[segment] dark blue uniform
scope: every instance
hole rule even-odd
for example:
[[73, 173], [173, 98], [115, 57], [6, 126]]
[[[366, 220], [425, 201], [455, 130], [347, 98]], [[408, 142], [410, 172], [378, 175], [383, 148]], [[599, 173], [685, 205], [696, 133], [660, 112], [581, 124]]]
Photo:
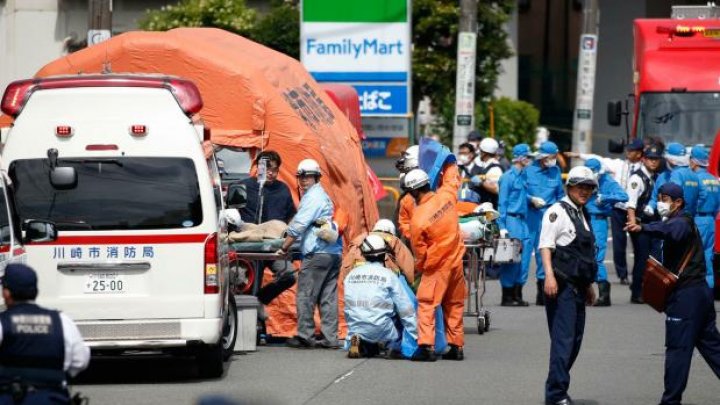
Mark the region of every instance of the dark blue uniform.
[[712, 292], [705, 280], [706, 268], [702, 242], [691, 216], [683, 211], [671, 216], [667, 221], [643, 225], [641, 232], [663, 240], [663, 265], [677, 275], [682, 260], [690, 248], [694, 246], [695, 250], [679, 279], [675, 289], [669, 297], [666, 310], [666, 345], [664, 391], [661, 404], [680, 404], [688, 379], [693, 351], [695, 346], [719, 379], [720, 377], [720, 334], [717, 328]]
[[[0, 404], [69, 404], [68, 394], [65, 386], [64, 359], [65, 355], [63, 329], [58, 311], [47, 310], [31, 303], [19, 303], [0, 314], [0, 323], [2, 327], [2, 343], [0, 343]], [[17, 379], [27, 387], [32, 387], [20, 402], [14, 402], [10, 384]]]
[[[630, 285], [632, 302], [642, 302], [640, 299], [645, 266], [647, 259], [651, 255], [660, 260], [660, 244], [658, 240], [645, 233], [631, 233], [631, 237], [634, 253], [634, 260], [631, 287]], [[631, 194], [638, 186], [636, 183], [638, 177], [642, 183], [642, 193], [637, 200], [635, 209], [636, 217], [641, 223], [650, 223], [660, 218], [656, 214], [648, 215], [645, 212], [645, 207], [651, 205], [652, 197], [658, 189], [656, 175], [649, 176], [645, 169], [642, 168], [634, 173], [630, 180], [630, 187], [628, 193]]]

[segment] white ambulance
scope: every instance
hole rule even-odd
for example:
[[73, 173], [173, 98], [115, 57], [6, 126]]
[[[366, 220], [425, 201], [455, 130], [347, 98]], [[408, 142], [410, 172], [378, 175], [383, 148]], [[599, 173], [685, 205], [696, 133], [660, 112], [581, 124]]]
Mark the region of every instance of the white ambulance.
[[196, 356], [201, 376], [221, 377], [237, 336], [237, 313], [229, 292], [227, 223], [217, 166], [211, 151], [203, 150], [204, 131], [194, 115], [203, 107], [198, 88], [188, 80], [169, 76], [104, 74], [50, 77], [12, 82], [2, 98], [2, 111], [15, 119], [5, 139], [2, 165], [12, 182], [19, 221], [42, 220], [54, 222], [59, 237], [52, 242], [26, 244], [27, 262], [39, 272], [39, 304], [64, 311], [77, 322], [81, 332], [95, 354], [151, 350]]

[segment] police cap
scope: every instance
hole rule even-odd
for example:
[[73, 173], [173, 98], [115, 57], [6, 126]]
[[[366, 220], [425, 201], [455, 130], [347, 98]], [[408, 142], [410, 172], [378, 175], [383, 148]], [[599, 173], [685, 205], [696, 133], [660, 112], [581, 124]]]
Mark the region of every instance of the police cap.
[[678, 185], [672, 182], [667, 182], [662, 185], [659, 189], [658, 194], [669, 196], [672, 200], [681, 199], [683, 198], [683, 189]]
[[16, 263], [11, 263], [6, 267], [4, 276], [2, 278], [2, 284], [4, 288], [8, 289], [11, 293], [16, 294], [20, 293], [25, 296], [37, 294], [37, 276], [35, 271], [27, 265]]

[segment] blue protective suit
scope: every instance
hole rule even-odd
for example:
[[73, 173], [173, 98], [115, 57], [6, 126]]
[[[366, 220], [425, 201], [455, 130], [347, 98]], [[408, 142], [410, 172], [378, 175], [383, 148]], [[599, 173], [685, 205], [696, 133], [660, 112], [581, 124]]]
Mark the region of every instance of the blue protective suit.
[[315, 231], [320, 228], [315, 227], [314, 224], [318, 219], [325, 217], [332, 218], [334, 211], [334, 206], [330, 198], [319, 183], [310, 187], [303, 195], [296, 214], [288, 226], [287, 231], [288, 235], [301, 239], [301, 251], [304, 256], [315, 253], [342, 254], [342, 242], [340, 238], [334, 243], [330, 243], [318, 238]]
[[500, 177], [499, 184], [499, 193], [498, 208], [500, 215], [498, 222], [499, 228], [507, 230], [510, 238], [521, 239], [523, 247], [521, 263], [504, 264], [501, 266], [500, 281], [503, 288], [511, 288], [518, 284], [522, 285], [526, 284], [532, 251], [532, 245], [526, 221], [528, 212], [526, 171], [513, 166]]
[[[562, 199], [565, 194], [562, 181], [560, 168], [556, 166], [547, 168], [542, 168], [539, 161], [535, 161], [526, 170], [528, 188], [527, 192], [528, 204], [530, 204], [530, 197], [539, 197], [545, 200], [546, 204], [543, 208], [537, 209], [530, 205], [529, 206], [527, 222], [529, 234], [533, 250], [535, 254], [536, 270], [536, 275], [538, 280], [544, 280], [545, 276], [541, 256], [538, 248], [542, 219], [545, 212], [551, 205]], [[529, 269], [529, 260], [527, 266], [522, 269], [526, 280]]]
[[705, 169], [701, 167], [696, 172], [697, 177], [699, 178], [701, 191], [697, 206], [697, 211], [694, 218], [703, 242], [707, 270], [706, 279], [710, 288], [714, 288], [713, 259], [713, 251], [715, 243], [715, 218], [720, 210], [720, 181]]
[[[380, 343], [399, 351], [403, 333], [410, 335], [417, 341], [417, 322], [416, 313], [411, 299], [401, 284], [401, 280], [394, 272], [375, 262], [368, 262], [355, 268], [344, 280], [345, 308], [345, 315], [348, 325], [348, 341], [354, 335], [359, 335], [363, 341], [374, 343]], [[399, 318], [402, 329], [397, 327], [395, 320]]]
[[669, 181], [670, 181], [681, 186], [683, 190], [683, 195], [685, 202], [685, 211], [694, 216], [697, 211], [697, 206], [700, 193], [700, 187], [699, 185], [700, 181], [696, 173], [687, 166], [679, 166], [674, 168], [671, 172]]
[[652, 193], [651, 198], [648, 204], [656, 213], [657, 211], [658, 191], [661, 186], [670, 180], [671, 170], [666, 167], [666, 168], [659, 172], [656, 177]]
[[591, 218], [591, 225], [595, 238], [597, 248], [596, 255], [596, 259], [598, 266], [598, 271], [596, 281], [607, 281], [607, 269], [604, 263], [607, 248], [608, 236], [608, 218], [612, 213], [613, 206], [617, 203], [628, 201], [628, 195], [618, 182], [613, 179], [608, 173], [603, 173], [598, 176], [598, 190], [587, 203], [586, 208]]

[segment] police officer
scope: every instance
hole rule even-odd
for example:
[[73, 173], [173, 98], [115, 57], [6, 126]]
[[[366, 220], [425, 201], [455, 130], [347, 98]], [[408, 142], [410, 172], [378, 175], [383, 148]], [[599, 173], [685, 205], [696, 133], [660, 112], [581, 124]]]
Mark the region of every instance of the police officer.
[[613, 209], [614, 205], [627, 202], [628, 196], [624, 189], [608, 174], [604, 170], [602, 164], [599, 160], [592, 158], [585, 162], [586, 167], [590, 168], [597, 177], [598, 185], [598, 193], [592, 196], [586, 207], [591, 219], [591, 223], [597, 247], [596, 256], [596, 260], [598, 268], [598, 273], [596, 281], [598, 285], [598, 299], [595, 303], [595, 306], [611, 306], [610, 291], [610, 284], [607, 278], [607, 270], [604, 263], [607, 246], [608, 234], [608, 219]]
[[34, 303], [38, 293], [36, 272], [25, 264], [8, 264], [2, 279], [2, 294], [8, 309], [0, 314], [0, 404], [47, 404], [52, 403], [69, 404], [70, 400], [66, 382], [66, 374], [72, 377], [76, 375], [87, 367], [90, 359], [90, 350], [83, 340], [75, 323], [63, 313], [43, 308]]
[[632, 224], [628, 226], [628, 231], [650, 235], [663, 239], [663, 265], [677, 275], [688, 254], [689, 259], [678, 279], [676, 286], [668, 298], [666, 310], [666, 341], [664, 389], [660, 405], [680, 404], [687, 383], [694, 347], [698, 350], [718, 378], [720, 378], [720, 336], [716, 324], [716, 316], [712, 293], [705, 280], [706, 268], [702, 241], [691, 216], [684, 208], [684, 191], [676, 183], [668, 182], [659, 189], [658, 212], [668, 220], [645, 224]]
[[[628, 224], [647, 223], [652, 222], [658, 219], [653, 209], [649, 205], [656, 179], [656, 173], [660, 165], [661, 153], [659, 147], [651, 146], [644, 151], [643, 166], [630, 177], [627, 191], [629, 198], [627, 205], [628, 219]], [[642, 282], [646, 261], [651, 254], [656, 257], [660, 256], [657, 252], [659, 246], [650, 235], [634, 233], [631, 237], [634, 253], [631, 289], [631, 303], [642, 304], [641, 291]]]
[[[625, 159], [614, 159], [592, 154], [585, 154], [570, 152], [564, 152], [567, 157], [578, 157], [586, 161], [592, 158], [598, 159], [624, 191], [627, 191], [630, 176], [641, 167], [644, 145], [643, 140], [635, 139], [626, 145], [625, 150]], [[627, 252], [627, 234], [624, 230], [627, 222], [627, 209], [625, 201], [614, 205], [610, 215], [613, 247], [613, 261], [617, 275], [622, 285], [628, 285]]]
[[707, 171], [708, 161], [709, 158], [707, 148], [702, 145], [696, 145], [691, 149], [690, 162], [690, 166], [697, 176], [700, 182], [700, 194], [697, 211], [695, 215], [695, 222], [700, 233], [704, 248], [707, 271], [706, 278], [707, 282], [711, 289], [714, 288], [713, 259], [713, 250], [715, 243], [715, 218], [720, 210], [720, 181], [714, 176]]
[[473, 144], [467, 142], [460, 145], [458, 149], [457, 161], [460, 174], [463, 179], [470, 180], [474, 176], [480, 174], [480, 167], [474, 163], [476, 156], [476, 150]]
[[567, 196], [550, 207], [543, 216], [539, 246], [545, 273], [544, 288], [547, 318], [551, 342], [549, 371], [546, 383], [545, 398], [546, 404], [556, 404], [567, 405], [573, 403], [568, 394], [570, 379], [569, 372], [579, 352], [583, 338], [585, 322], [585, 305], [594, 302], [594, 292], [592, 285], [597, 275], [597, 265], [595, 261], [595, 242], [587, 211], [584, 207], [597, 187], [595, 176], [588, 167], [578, 166], [568, 172], [567, 187]]
[[497, 157], [499, 146], [498, 142], [492, 138], [486, 137], [481, 141], [479, 146], [480, 156], [479, 173], [471, 178], [471, 182], [478, 191], [480, 196], [480, 203], [491, 202], [494, 208], [498, 208], [498, 185], [499, 179], [503, 172]]
[[[529, 208], [527, 221], [530, 239], [535, 253], [537, 288], [536, 305], [543, 305], [544, 297], [543, 293], [545, 277], [540, 254], [538, 247], [542, 218], [548, 207], [561, 199], [564, 193], [560, 169], [557, 165], [558, 146], [549, 140], [540, 144], [534, 163], [527, 168], [528, 196]], [[522, 269], [525, 279], [529, 270], [529, 261]]]
[[531, 162], [529, 145], [525, 144], [518, 144], [513, 149], [512, 167], [501, 176], [499, 184], [499, 197], [498, 208], [500, 215], [498, 220], [501, 236], [515, 238], [521, 240], [523, 246], [521, 263], [510, 263], [501, 265], [500, 280], [502, 291], [501, 306], [528, 306], [528, 302], [522, 299], [522, 289], [527, 280], [528, 273], [521, 270], [528, 267], [532, 253], [532, 246], [526, 222], [528, 210], [526, 168]]

